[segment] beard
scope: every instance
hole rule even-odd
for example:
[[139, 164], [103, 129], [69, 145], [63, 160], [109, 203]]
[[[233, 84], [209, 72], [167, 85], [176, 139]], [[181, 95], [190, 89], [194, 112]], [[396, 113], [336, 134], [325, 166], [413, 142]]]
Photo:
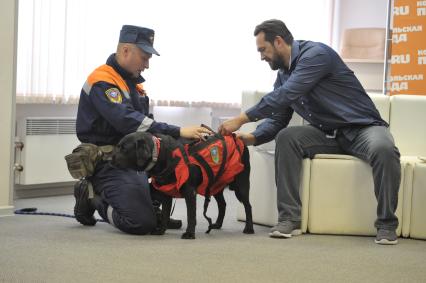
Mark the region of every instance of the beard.
[[285, 65], [282, 59], [278, 57], [276, 53], [274, 53], [274, 54], [270, 61], [268, 61], [268, 65], [269, 64], [271, 69], [275, 71], [276, 70], [280, 69], [284, 69]]

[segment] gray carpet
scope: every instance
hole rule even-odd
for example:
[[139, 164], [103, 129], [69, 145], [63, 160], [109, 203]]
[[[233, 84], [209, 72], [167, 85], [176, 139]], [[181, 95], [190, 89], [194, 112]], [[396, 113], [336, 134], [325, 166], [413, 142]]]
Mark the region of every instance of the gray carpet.
[[[201, 216], [202, 198], [199, 198], [198, 207], [199, 214], [196, 240], [180, 240], [181, 231], [169, 230], [165, 236], [135, 236], [123, 234], [108, 224], [99, 223], [94, 227], [83, 227], [71, 218], [48, 216], [14, 216], [0, 218], [0, 282], [291, 282], [426, 282], [426, 241], [407, 239], [400, 239], [397, 246], [380, 246], [375, 244], [372, 237], [317, 235], [308, 234], [285, 240], [272, 239], [267, 237], [268, 227], [255, 226], [256, 235], [245, 235], [241, 233], [244, 224], [235, 220], [236, 203], [232, 194], [227, 193], [226, 197], [228, 204], [227, 214], [223, 229], [205, 234], [207, 223]], [[15, 204], [17, 208], [32, 206], [38, 207], [40, 211], [71, 213], [74, 201], [72, 196], [61, 196], [18, 200]], [[184, 219], [185, 209], [183, 200], [178, 200], [173, 217]], [[212, 202], [208, 214], [215, 215], [215, 203]]]

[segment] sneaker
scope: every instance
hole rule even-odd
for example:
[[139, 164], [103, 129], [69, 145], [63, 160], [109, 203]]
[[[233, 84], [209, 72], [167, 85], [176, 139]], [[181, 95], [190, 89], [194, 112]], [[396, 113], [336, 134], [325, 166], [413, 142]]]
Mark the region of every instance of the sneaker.
[[96, 224], [96, 220], [94, 216], [95, 208], [91, 204], [89, 197], [89, 185], [87, 180], [83, 180], [77, 182], [74, 186], [74, 196], [76, 200], [76, 203], [74, 207], [74, 214], [77, 221], [82, 224], [88, 226], [93, 226]]
[[397, 236], [395, 230], [392, 230], [378, 229], [375, 241], [376, 244], [389, 245], [394, 245], [398, 243]]
[[299, 221], [293, 221], [285, 220], [287, 221], [278, 222], [275, 226], [271, 228], [269, 235], [274, 238], [291, 238], [292, 236], [296, 236], [302, 234], [302, 232], [300, 228], [301, 226], [301, 222]]

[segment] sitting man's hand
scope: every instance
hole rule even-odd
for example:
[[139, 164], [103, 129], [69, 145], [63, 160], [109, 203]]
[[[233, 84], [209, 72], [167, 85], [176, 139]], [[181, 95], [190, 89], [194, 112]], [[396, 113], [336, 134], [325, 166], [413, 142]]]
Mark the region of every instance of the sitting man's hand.
[[240, 128], [245, 123], [250, 122], [247, 116], [244, 112], [240, 114], [240, 115], [225, 121], [219, 127], [218, 132], [222, 135], [229, 135]]

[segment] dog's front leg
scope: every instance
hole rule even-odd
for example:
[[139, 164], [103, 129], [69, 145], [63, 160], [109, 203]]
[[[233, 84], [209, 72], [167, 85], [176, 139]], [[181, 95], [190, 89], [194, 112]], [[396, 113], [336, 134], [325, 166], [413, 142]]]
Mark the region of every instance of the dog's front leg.
[[195, 239], [196, 214], [196, 192], [195, 188], [187, 183], [183, 185], [180, 191], [183, 196], [185, 199], [186, 204], [187, 208], [187, 227], [186, 232], [182, 234], [182, 239]]
[[167, 229], [167, 224], [169, 223], [170, 219], [171, 210], [172, 204], [172, 197], [171, 197], [168, 196], [163, 199], [162, 206], [161, 220], [161, 224], [160, 228], [163, 233], [164, 234]]
[[165, 232], [167, 228], [167, 223], [169, 222], [172, 203], [172, 197], [171, 197], [160, 192], [154, 189], [151, 192], [153, 198], [160, 202], [162, 207], [161, 214], [158, 220], [157, 226], [154, 231], [153, 230], [151, 234], [156, 235], [164, 235]]

